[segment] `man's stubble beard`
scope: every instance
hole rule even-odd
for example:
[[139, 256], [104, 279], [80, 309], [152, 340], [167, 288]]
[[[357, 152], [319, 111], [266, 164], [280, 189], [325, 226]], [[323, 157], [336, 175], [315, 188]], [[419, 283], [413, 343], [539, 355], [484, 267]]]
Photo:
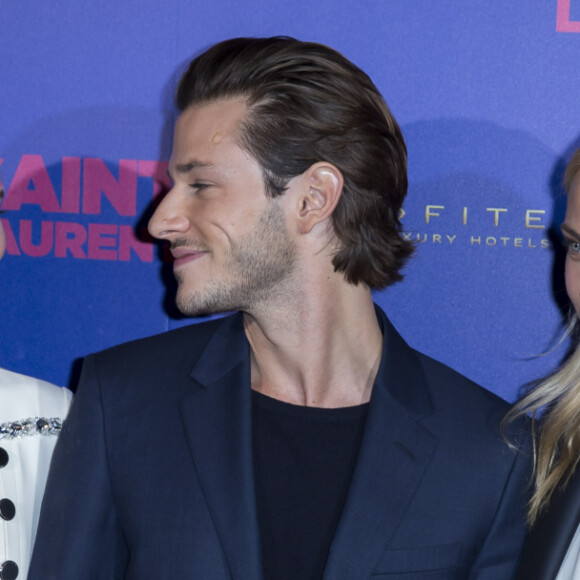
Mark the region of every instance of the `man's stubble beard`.
[[[288, 280], [295, 269], [296, 249], [288, 234], [283, 211], [277, 200], [270, 200], [257, 223], [255, 230], [237, 242], [232, 243], [226, 265], [227, 280], [210, 281], [200, 290], [183, 296], [178, 289], [176, 301], [179, 311], [188, 316], [196, 316], [236, 310], [251, 312], [259, 305], [281, 298], [284, 292], [284, 281]], [[175, 273], [177, 281], [181, 286], [180, 273]]]

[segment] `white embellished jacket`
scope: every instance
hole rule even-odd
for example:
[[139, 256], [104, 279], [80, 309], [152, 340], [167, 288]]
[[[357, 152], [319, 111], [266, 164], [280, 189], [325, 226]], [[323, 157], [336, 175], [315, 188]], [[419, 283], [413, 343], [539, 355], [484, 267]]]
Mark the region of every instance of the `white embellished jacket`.
[[72, 394], [68, 389], [58, 387], [43, 381], [0, 369], [0, 575], [6, 574], [11, 578], [26, 579], [34, 541], [43, 494], [52, 452], [62, 423], [70, 405]]

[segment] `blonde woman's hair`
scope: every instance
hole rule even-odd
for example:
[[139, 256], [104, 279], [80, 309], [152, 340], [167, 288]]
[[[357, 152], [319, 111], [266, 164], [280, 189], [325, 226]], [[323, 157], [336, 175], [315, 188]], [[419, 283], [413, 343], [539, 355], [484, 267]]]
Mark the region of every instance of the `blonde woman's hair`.
[[[562, 367], [549, 377], [541, 382], [514, 406], [506, 418], [508, 421], [527, 413], [531, 413], [534, 435], [538, 432], [538, 438], [534, 437], [534, 490], [528, 508], [528, 523], [532, 527], [548, 504], [554, 492], [559, 486], [565, 487], [578, 465], [580, 458], [580, 343], [575, 350]], [[564, 175], [564, 190], [569, 194], [571, 183], [580, 171], [580, 148], [571, 158]], [[580, 325], [578, 314], [573, 312], [565, 336], [574, 336]]]

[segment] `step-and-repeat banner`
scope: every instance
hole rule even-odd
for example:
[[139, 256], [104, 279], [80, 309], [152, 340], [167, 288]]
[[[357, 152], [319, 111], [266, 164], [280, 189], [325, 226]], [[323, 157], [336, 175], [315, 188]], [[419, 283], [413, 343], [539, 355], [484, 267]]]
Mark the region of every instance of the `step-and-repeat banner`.
[[580, 144], [580, 0], [552, 0], [461, 2], [454, 0], [371, 0], [359, 3], [326, 0], [264, 1], [109, 0], [55, 3], [4, 1], [0, 3], [0, 170], [7, 193], [0, 218], [7, 235], [7, 254], [0, 264], [1, 298], [0, 366], [63, 384], [75, 383], [81, 359], [89, 352], [196, 321], [180, 318], [172, 303], [173, 284], [170, 267], [145, 233], [155, 196], [166, 186], [166, 169], [175, 118], [172, 99], [175, 83], [188, 60], [212, 44], [229, 37], [287, 35], [335, 47], [371, 75], [401, 125], [409, 150], [410, 188], [402, 219], [406, 236], [418, 242], [417, 252], [407, 268], [405, 281], [375, 296], [410, 345], [444, 362], [510, 401], [526, 383], [554, 368], [566, 353], [566, 343], [556, 349], [568, 305], [563, 285], [563, 252], [559, 230], [566, 204], [561, 191], [562, 170], [572, 150]]

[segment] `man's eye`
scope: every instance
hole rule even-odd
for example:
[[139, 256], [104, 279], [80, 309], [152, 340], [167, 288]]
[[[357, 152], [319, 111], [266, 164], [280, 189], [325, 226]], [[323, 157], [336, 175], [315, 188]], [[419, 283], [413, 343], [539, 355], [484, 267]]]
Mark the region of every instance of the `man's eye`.
[[210, 186], [209, 185], [209, 184], [197, 182], [190, 184], [190, 187], [198, 191], [205, 189]]

